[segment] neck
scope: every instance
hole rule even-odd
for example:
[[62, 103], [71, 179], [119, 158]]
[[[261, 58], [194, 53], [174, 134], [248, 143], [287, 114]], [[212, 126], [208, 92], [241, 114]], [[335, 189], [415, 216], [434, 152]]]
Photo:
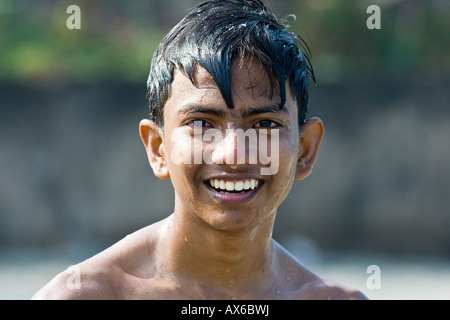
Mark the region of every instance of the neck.
[[197, 217], [193, 219], [187, 215], [174, 213], [167, 221], [166, 227], [168, 232], [168, 246], [163, 249], [166, 276], [171, 274], [176, 276], [176, 281], [184, 287], [192, 289], [193, 293], [208, 297], [209, 295], [235, 296], [258, 292], [265, 286], [270, 285], [272, 258], [272, 243], [271, 238], [274, 219], [274, 215], [267, 218], [267, 220], [257, 226], [242, 230], [227, 231], [215, 229]]

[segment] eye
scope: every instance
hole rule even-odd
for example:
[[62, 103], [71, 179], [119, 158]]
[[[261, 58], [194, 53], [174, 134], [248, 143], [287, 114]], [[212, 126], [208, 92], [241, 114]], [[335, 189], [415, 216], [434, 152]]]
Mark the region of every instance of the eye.
[[266, 120], [262, 120], [256, 123], [255, 126], [257, 128], [273, 128], [278, 126], [278, 123], [275, 122], [271, 120], [265, 119]]
[[205, 128], [210, 128], [214, 127], [207, 121], [202, 119], [195, 119], [190, 121], [186, 124], [192, 127]]

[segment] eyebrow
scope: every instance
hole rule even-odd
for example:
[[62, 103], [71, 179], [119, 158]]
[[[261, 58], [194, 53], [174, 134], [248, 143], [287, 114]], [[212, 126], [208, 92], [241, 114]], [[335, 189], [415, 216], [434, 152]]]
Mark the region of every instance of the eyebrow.
[[183, 115], [188, 115], [196, 113], [201, 113], [210, 114], [218, 117], [222, 117], [225, 116], [225, 111], [221, 110], [219, 110], [216, 108], [206, 106], [202, 106], [189, 104], [181, 108], [177, 113], [178, 115], [185, 114]]
[[274, 104], [274, 105], [255, 107], [250, 107], [245, 109], [242, 113], [242, 117], [244, 118], [253, 116], [266, 113], [273, 113], [277, 114], [284, 113], [289, 114], [289, 111], [286, 105], [281, 106], [279, 105]]
[[[290, 114], [288, 109], [285, 104], [281, 107], [275, 104], [273, 105], [264, 106], [256, 107], [251, 107], [245, 108], [241, 115], [243, 119], [244, 118], [266, 113], [277, 113], [275, 114], [283, 113]], [[181, 108], [177, 113], [179, 115], [183, 114], [188, 115], [196, 113], [200, 113], [209, 114], [218, 117], [224, 117], [227, 113], [223, 110], [221, 110], [214, 107], [206, 106], [202, 106], [194, 104], [190, 104]]]

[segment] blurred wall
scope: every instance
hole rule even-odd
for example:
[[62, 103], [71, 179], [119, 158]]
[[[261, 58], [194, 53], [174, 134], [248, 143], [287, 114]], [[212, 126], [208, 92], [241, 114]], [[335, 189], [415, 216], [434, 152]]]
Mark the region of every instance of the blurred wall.
[[[16, 1], [0, 0], [0, 245], [51, 245], [60, 241], [76, 241], [117, 240], [124, 235], [170, 214], [173, 208], [173, 191], [169, 181], [161, 181], [153, 176], [138, 134], [138, 122], [147, 116], [145, 85], [153, 51], [160, 40], [196, 1]], [[302, 182], [296, 182], [290, 195], [279, 211], [274, 236], [280, 238], [300, 232], [327, 249], [377, 250], [385, 252], [428, 253], [450, 253], [450, 201], [447, 194], [450, 189], [450, 93], [449, 22], [450, 4], [446, 1], [349, 1], [311, 0], [307, 1], [269, 1], [279, 16], [295, 13], [298, 19], [289, 23], [309, 43], [317, 78], [317, 86], [311, 85], [309, 115], [322, 117], [327, 132], [313, 174]], [[66, 9], [69, 4], [78, 4], [82, 11], [82, 28], [76, 32], [66, 29]], [[382, 11], [381, 30], [367, 30], [368, 4], [378, 4]]]

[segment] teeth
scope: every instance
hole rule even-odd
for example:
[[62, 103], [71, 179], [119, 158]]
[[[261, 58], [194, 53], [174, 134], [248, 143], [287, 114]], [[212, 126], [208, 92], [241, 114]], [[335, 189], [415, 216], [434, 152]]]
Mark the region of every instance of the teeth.
[[244, 184], [244, 182], [242, 181], [238, 181], [234, 183], [234, 188], [236, 191], [240, 191], [243, 190]]
[[252, 189], [252, 190], [258, 187], [259, 181], [260, 180], [254, 179], [250, 179], [235, 181], [229, 181], [214, 179], [210, 179], [210, 186], [216, 189], [224, 190], [229, 191], [239, 191]]

